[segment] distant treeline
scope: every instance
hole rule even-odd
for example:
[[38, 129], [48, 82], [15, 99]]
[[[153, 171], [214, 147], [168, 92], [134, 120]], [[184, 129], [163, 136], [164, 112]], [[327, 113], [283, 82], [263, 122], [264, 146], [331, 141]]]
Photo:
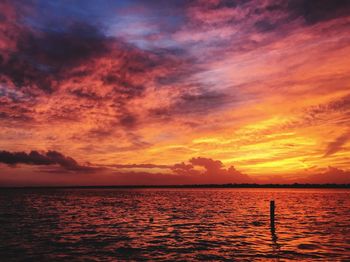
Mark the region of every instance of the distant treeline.
[[180, 185], [122, 185], [102, 186], [104, 185], [98, 186], [77, 186], [73, 185], [69, 186], [38, 186], [16, 187], [0, 187], [0, 189], [14, 189], [37, 188], [75, 188], [86, 189], [101, 188], [110, 189], [114, 188], [118, 189], [132, 189], [155, 188], [350, 188], [350, 184], [301, 184], [297, 183], [291, 184], [247, 184], [249, 183], [243, 184], [234, 184], [230, 183], [228, 184], [202, 184]]

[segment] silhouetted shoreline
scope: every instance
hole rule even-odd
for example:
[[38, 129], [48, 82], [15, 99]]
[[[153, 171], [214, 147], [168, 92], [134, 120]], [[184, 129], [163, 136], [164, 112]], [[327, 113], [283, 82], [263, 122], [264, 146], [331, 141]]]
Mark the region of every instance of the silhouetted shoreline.
[[100, 188], [105, 189], [135, 189], [158, 188], [298, 188], [315, 188], [346, 189], [350, 188], [350, 184], [303, 184], [296, 183], [292, 184], [201, 184], [179, 185], [120, 185], [102, 186], [104, 185], [96, 186], [78, 186], [74, 185], [68, 186], [1, 186], [0, 189], [71, 189], [96, 189]]

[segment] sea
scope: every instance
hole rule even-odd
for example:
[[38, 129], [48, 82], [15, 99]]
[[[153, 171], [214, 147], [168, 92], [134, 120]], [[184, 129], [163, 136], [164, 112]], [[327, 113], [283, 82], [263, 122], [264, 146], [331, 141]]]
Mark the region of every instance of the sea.
[[[258, 188], [251, 189], [197, 188], [148, 188], [136, 189], [102, 188], [31, 188], [26, 189], [0, 189], [0, 261], [296, 261], [350, 261], [350, 189], [280, 189]], [[271, 227], [270, 212], [270, 200], [275, 200], [275, 224]]]

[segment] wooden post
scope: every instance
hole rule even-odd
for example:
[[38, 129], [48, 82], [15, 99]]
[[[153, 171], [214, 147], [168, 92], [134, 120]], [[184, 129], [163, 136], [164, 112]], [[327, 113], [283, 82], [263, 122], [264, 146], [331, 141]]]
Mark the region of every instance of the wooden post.
[[271, 231], [273, 231], [274, 233], [275, 229], [275, 202], [276, 201], [272, 200], [270, 202], [270, 223]]

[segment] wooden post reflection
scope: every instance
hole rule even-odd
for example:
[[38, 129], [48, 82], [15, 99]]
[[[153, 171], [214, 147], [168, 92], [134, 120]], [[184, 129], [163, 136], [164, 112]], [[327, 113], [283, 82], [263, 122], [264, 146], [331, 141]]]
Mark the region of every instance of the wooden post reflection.
[[270, 226], [272, 242], [272, 246], [273, 250], [272, 250], [277, 260], [275, 261], [279, 261], [279, 259], [280, 245], [277, 243], [278, 239], [276, 232], [275, 223], [275, 202], [276, 201], [272, 200], [270, 202]]
[[270, 224], [271, 232], [273, 232], [274, 234], [275, 230], [275, 201], [273, 200], [271, 201], [270, 202]]

